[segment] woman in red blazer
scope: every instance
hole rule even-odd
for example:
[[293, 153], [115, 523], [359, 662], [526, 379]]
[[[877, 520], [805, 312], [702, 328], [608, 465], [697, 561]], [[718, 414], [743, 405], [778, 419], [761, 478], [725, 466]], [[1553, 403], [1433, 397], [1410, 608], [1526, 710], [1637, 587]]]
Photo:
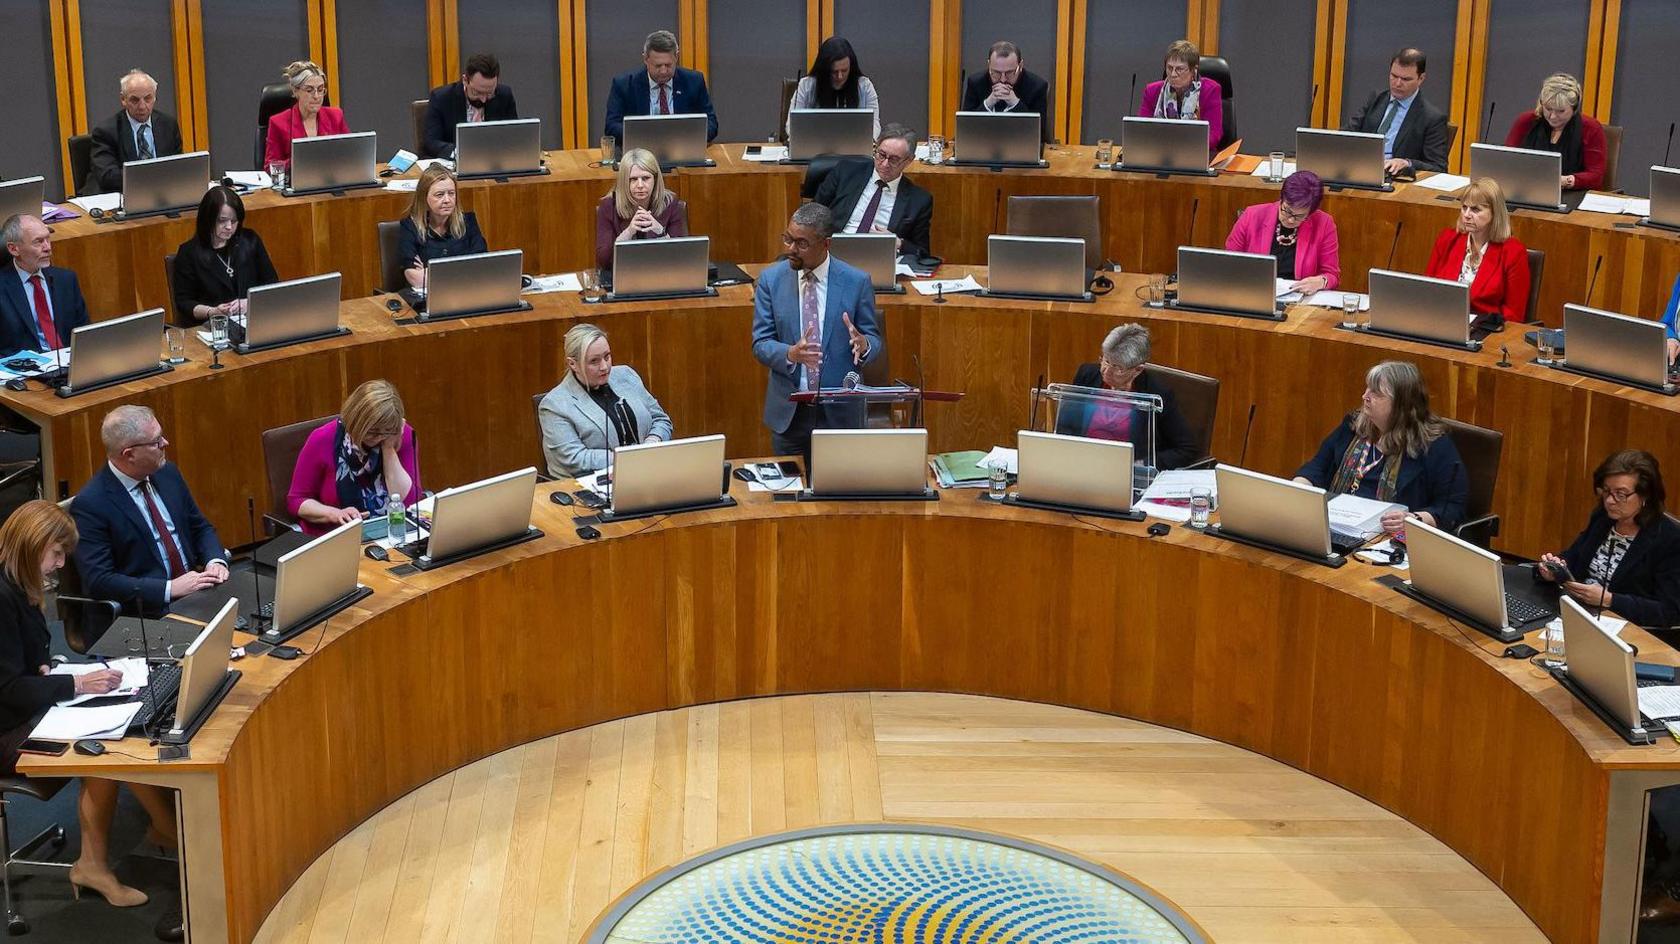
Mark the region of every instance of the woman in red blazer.
[[1562, 187], [1567, 190], [1592, 190], [1603, 186], [1606, 164], [1606, 145], [1603, 127], [1595, 118], [1579, 113], [1582, 91], [1579, 83], [1572, 75], [1557, 73], [1543, 81], [1537, 105], [1533, 111], [1520, 115], [1514, 122], [1504, 142], [1506, 146], [1558, 152], [1561, 156]]
[[1268, 255], [1278, 258], [1278, 276], [1295, 278], [1291, 289], [1307, 295], [1339, 286], [1339, 244], [1335, 222], [1331, 216], [1318, 208], [1325, 192], [1320, 179], [1311, 171], [1298, 171], [1284, 180], [1279, 202], [1252, 205], [1242, 212], [1227, 239], [1226, 250]]
[[1443, 230], [1434, 246], [1426, 274], [1431, 277], [1456, 281], [1470, 286], [1471, 319], [1487, 323], [1486, 327], [1499, 331], [1504, 321], [1525, 321], [1531, 281], [1526, 248], [1511, 235], [1508, 209], [1500, 186], [1493, 178], [1477, 178], [1464, 190], [1457, 227]]
[[296, 101], [293, 107], [269, 118], [265, 154], [265, 164], [280, 162], [290, 168], [293, 140], [298, 137], [310, 137], [348, 133], [342, 109], [323, 105], [326, 92], [326, 79], [319, 66], [310, 61], [297, 61], [289, 65], [282, 74], [291, 86]]

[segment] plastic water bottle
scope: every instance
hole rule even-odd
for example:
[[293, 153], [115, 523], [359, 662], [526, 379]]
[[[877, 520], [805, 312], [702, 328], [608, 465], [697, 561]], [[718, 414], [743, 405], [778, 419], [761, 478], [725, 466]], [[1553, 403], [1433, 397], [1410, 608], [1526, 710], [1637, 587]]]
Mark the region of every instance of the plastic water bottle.
[[389, 497], [387, 505], [387, 517], [388, 533], [391, 546], [396, 546], [407, 542], [406, 510], [402, 497], [393, 494]]
[[1006, 467], [1001, 461], [990, 466], [988, 474], [988, 497], [995, 501], [1001, 501], [1006, 496], [1008, 481], [1008, 475]]

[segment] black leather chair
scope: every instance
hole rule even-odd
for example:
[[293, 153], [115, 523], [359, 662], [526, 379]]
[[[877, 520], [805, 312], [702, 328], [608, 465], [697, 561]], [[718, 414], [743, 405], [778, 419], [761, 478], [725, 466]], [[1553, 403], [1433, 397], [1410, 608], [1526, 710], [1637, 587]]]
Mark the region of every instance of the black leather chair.
[[1441, 421], [1459, 454], [1468, 480], [1468, 494], [1465, 510], [1465, 521], [1453, 529], [1456, 536], [1486, 550], [1500, 529], [1500, 517], [1492, 512], [1492, 500], [1497, 480], [1502, 450], [1503, 436], [1501, 432], [1442, 417]]
[[1534, 323], [1540, 320], [1537, 312], [1539, 301], [1542, 279], [1545, 268], [1545, 251], [1529, 248], [1526, 253], [1530, 270], [1531, 283], [1525, 311], [1524, 323]]
[[165, 274], [169, 300], [166, 306], [166, 321], [170, 326], [186, 328], [198, 328], [198, 323], [192, 319], [190, 315], [182, 315], [177, 309], [174, 303], [174, 281], [176, 253], [165, 254], [164, 261]]
[[31, 839], [14, 849], [10, 842], [9, 805], [17, 797], [23, 796], [44, 802], [52, 799], [70, 781], [60, 778], [38, 778], [13, 774], [0, 777], [0, 841], [5, 851], [5, 859], [0, 868], [0, 886], [3, 890], [8, 934], [14, 936], [28, 934], [29, 924], [16, 909], [12, 888], [12, 869], [22, 867], [68, 871], [73, 863], [30, 858], [41, 846], [50, 846], [56, 854], [65, 844], [65, 832], [62, 826], [52, 823]]
[[84, 133], [71, 136], [68, 140], [68, 149], [70, 162], [71, 180], [65, 182], [65, 191], [72, 196], [82, 196], [99, 192], [99, 187], [91, 178], [91, 153], [92, 143], [91, 134]]
[[261, 435], [261, 443], [271, 503], [264, 515], [264, 520], [270, 535], [291, 529], [296, 523], [296, 519], [287, 508], [287, 496], [298, 457], [309, 435], [322, 425], [337, 418], [337, 413], [266, 430]]
[[271, 117], [291, 107], [295, 100], [289, 82], [282, 81], [264, 85], [259, 98], [253, 167], [265, 169], [266, 140], [269, 121]]
[[1211, 467], [1215, 460], [1211, 453], [1211, 444], [1220, 388], [1220, 379], [1152, 363], [1145, 363], [1144, 372], [1151, 383], [1172, 393], [1178, 410], [1191, 431], [1195, 434], [1198, 458], [1186, 468]]
[[780, 93], [779, 116], [775, 131], [777, 141], [783, 144], [787, 144], [787, 135], [786, 128], [792, 99], [797, 89], [800, 79], [796, 77], [791, 79], [783, 78], [780, 82]]
[[547, 393], [546, 391], [532, 396], [533, 417], [536, 424], [538, 435], [537, 439], [539, 450], [538, 461], [534, 466], [539, 470], [538, 481], [553, 481], [554, 479], [548, 474], [547, 455], [542, 445], [543, 441], [543, 434], [541, 422], [540, 405]]
[[1222, 123], [1222, 134], [1218, 147], [1223, 149], [1238, 138], [1234, 113], [1234, 89], [1230, 66], [1227, 59], [1222, 56], [1203, 55], [1200, 59], [1198, 70], [1200, 74], [1217, 82], [1221, 89]]
[[[98, 600], [85, 596], [82, 582], [73, 557], [69, 557], [59, 572], [57, 590], [53, 597], [57, 614], [61, 621], [65, 639], [70, 649], [79, 654], [85, 654], [106, 632], [119, 615], [120, 606], [116, 601]], [[59, 504], [68, 511], [69, 499]]]
[[1603, 125], [1605, 140], [1605, 169], [1603, 181], [1600, 186], [1603, 191], [1612, 192], [1620, 192], [1619, 179], [1619, 164], [1625, 129], [1621, 126]]
[[426, 115], [429, 107], [429, 100], [412, 100], [411, 105], [411, 118], [414, 134], [414, 151], [416, 155], [424, 156]]
[[1006, 231], [1008, 235], [1079, 238], [1085, 239], [1086, 269], [1095, 270], [1104, 268], [1099, 197], [1092, 195], [1070, 196], [1012, 196], [1008, 199]]
[[[871, 158], [852, 155], [821, 154], [814, 157], [808, 164], [801, 187], [801, 197], [808, 201], [813, 199], [827, 176], [840, 166], [854, 163], [871, 164]], [[836, 225], [843, 224], [845, 220], [839, 220]]]
[[380, 292], [393, 293], [402, 291], [407, 285], [404, 270], [403, 260], [399, 259], [400, 233], [400, 221], [382, 221], [377, 224], [378, 242], [380, 250]]

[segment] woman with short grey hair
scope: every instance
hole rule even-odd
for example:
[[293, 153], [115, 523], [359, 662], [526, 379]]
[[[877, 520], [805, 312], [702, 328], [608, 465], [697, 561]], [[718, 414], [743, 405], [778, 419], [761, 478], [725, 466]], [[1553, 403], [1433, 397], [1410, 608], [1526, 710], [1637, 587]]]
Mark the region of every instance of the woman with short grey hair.
[[[1150, 354], [1150, 339], [1147, 327], [1132, 322], [1112, 329], [1102, 342], [1100, 362], [1080, 365], [1072, 382], [1079, 386], [1161, 397], [1162, 411], [1155, 419], [1156, 469], [1180, 469], [1199, 460], [1196, 437], [1186, 423], [1170, 390], [1152, 381], [1145, 370]], [[1144, 432], [1144, 424], [1135, 421], [1135, 410], [1118, 402], [1064, 401], [1058, 414], [1056, 431], [1093, 438], [1130, 442], [1138, 446], [1137, 436]], [[1140, 453], [1135, 455], [1141, 462], [1145, 457]]]
[[540, 402], [538, 413], [549, 474], [555, 477], [575, 477], [608, 468], [612, 449], [619, 446], [672, 439], [673, 427], [670, 418], [630, 366], [614, 364], [606, 332], [592, 324], [579, 324], [570, 329], [563, 339], [568, 373]]

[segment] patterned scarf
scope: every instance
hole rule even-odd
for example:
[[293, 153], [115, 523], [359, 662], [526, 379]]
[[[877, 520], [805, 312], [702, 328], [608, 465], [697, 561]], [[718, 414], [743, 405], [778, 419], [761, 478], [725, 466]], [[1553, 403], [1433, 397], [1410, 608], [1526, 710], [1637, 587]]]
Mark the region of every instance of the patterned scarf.
[[1199, 105], [1199, 95], [1201, 88], [1201, 79], [1199, 76], [1190, 83], [1181, 101], [1175, 97], [1170, 83], [1164, 81], [1154, 107], [1153, 117], [1160, 118], [1194, 120], [1200, 118]]
[[355, 507], [374, 515], [383, 514], [387, 508], [388, 496], [382, 468], [382, 449], [365, 450], [353, 441], [339, 421], [336, 454], [336, 482], [340, 507]]
[[1376, 500], [1391, 501], [1395, 494], [1402, 456], [1398, 455], [1385, 457], [1369, 440], [1357, 438], [1346, 448], [1329, 490], [1333, 494], [1350, 494], [1356, 492], [1365, 476], [1379, 463], [1383, 464], [1382, 472], [1377, 484]]

